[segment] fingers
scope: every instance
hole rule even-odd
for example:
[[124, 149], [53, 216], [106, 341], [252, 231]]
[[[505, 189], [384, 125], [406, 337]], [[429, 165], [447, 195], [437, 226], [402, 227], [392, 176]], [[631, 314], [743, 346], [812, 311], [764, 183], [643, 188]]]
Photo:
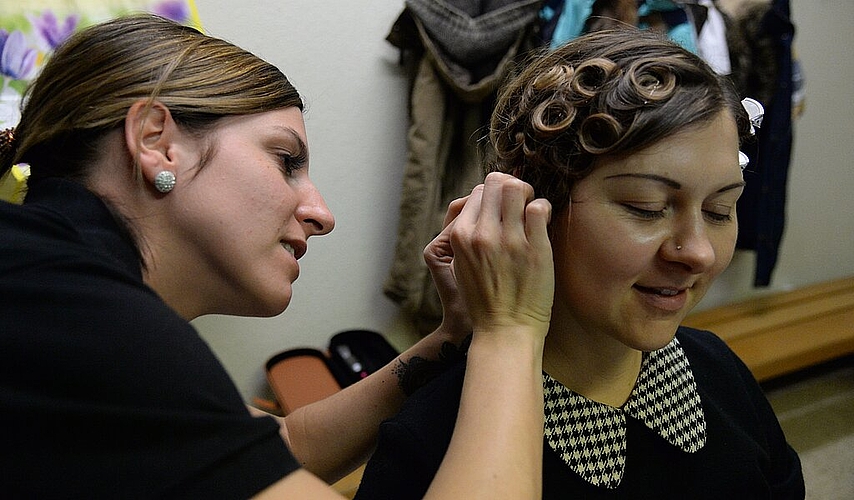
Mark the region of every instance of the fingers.
[[[479, 213], [481, 209], [482, 199], [485, 186], [482, 184], [475, 187], [467, 198], [465, 203], [457, 216], [450, 225], [457, 225], [474, 226], [477, 222], [479, 218]], [[453, 230], [453, 228], [448, 227], [447, 230]]]
[[533, 188], [528, 184], [508, 174], [494, 172], [487, 175], [484, 184], [482, 206], [480, 215], [486, 223], [497, 224], [506, 219], [515, 222], [524, 216], [524, 206], [534, 198]]
[[530, 317], [540, 324], [549, 317], [553, 290], [553, 273], [547, 228], [551, 214], [551, 206], [545, 199], [535, 200], [533, 188], [525, 182], [507, 174], [491, 173], [485, 180], [484, 184], [475, 188], [457, 215], [442, 233], [447, 236], [452, 258], [451, 271], [474, 325], [496, 325], [529, 321]]
[[547, 200], [540, 198], [530, 202], [525, 208], [525, 232], [527, 237], [531, 244], [539, 248], [543, 245], [551, 245], [548, 236], [548, 226], [550, 222], [552, 211], [552, 206]]
[[550, 314], [553, 292], [553, 269], [547, 228], [551, 214], [551, 205], [544, 199], [534, 200], [534, 190], [530, 185], [510, 175], [492, 173], [467, 196], [451, 202], [444, 218], [444, 228], [425, 249], [424, 256], [443, 306], [443, 326], [452, 331], [472, 332], [477, 324], [477, 331], [494, 331], [508, 325], [536, 325], [535, 330], [544, 336]]
[[[454, 222], [472, 195], [470, 195], [454, 200], [450, 203], [444, 218], [442, 231], [424, 248], [423, 255], [432, 272], [433, 264], [448, 263], [453, 259], [453, 253], [449, 243], [450, 233], [453, 230]], [[479, 187], [474, 190], [483, 189]]]
[[443, 222], [443, 228], [447, 227], [459, 214], [465, 205], [470, 196], [466, 196], [461, 198], [454, 200], [450, 203]]

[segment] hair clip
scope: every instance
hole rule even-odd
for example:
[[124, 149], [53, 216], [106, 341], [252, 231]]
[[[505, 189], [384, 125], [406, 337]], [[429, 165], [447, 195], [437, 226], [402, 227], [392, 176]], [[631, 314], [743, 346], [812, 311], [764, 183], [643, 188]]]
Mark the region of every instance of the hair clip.
[[[750, 135], [756, 135], [756, 128], [760, 128], [764, 117], [764, 108], [760, 102], [748, 97], [741, 100], [741, 104], [747, 113], [749, 118], [750, 130]], [[739, 166], [743, 171], [749, 163], [749, 157], [741, 151], [738, 152], [739, 160]]]
[[738, 154], [739, 160], [738, 160], [740, 168], [743, 170], [746, 168], [749, 163], [749, 159], [748, 155], [741, 151], [738, 151]]
[[30, 166], [24, 163], [14, 165], [0, 177], [0, 200], [16, 204], [22, 204], [27, 191], [27, 180], [30, 174]]
[[761, 103], [751, 98], [745, 98], [740, 102], [748, 114], [749, 118], [751, 135], [755, 135], [755, 129], [760, 128], [764, 117], [764, 108]]
[[0, 131], [0, 150], [11, 146], [15, 139], [15, 128], [7, 128]]

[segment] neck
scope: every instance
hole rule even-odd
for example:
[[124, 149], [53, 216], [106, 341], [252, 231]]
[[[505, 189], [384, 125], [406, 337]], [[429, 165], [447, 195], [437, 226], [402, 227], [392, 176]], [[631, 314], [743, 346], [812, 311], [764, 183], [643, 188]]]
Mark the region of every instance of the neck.
[[202, 315], [202, 313], [195, 305], [193, 301], [194, 294], [182, 293], [182, 288], [180, 283], [168, 278], [163, 278], [164, 274], [169, 276], [169, 273], [157, 272], [152, 272], [151, 268], [146, 268], [143, 273], [145, 283], [155, 291], [159, 295], [161, 299], [179, 314], [185, 320], [190, 321]]
[[586, 330], [571, 319], [557, 316], [552, 319], [552, 326], [546, 338], [543, 364], [545, 372], [563, 385], [586, 398], [615, 407], [620, 407], [627, 401], [633, 390], [638, 377], [643, 356], [642, 352], [631, 348], [603, 333]]

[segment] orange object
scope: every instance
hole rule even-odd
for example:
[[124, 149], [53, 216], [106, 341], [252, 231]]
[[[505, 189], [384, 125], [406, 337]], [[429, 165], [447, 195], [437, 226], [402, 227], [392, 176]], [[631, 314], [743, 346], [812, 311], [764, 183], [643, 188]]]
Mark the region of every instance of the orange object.
[[266, 367], [268, 381], [273, 392], [285, 416], [300, 407], [319, 400], [338, 392], [342, 388], [329, 369], [326, 355], [318, 350], [307, 348], [289, 350], [275, 355], [267, 362]]

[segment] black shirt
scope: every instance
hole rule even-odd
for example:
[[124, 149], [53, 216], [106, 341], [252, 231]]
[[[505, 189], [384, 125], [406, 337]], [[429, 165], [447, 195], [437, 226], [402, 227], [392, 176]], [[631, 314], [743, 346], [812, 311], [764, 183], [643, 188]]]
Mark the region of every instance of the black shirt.
[[127, 498], [182, 497], [248, 498], [299, 467], [278, 434], [278, 424], [270, 418], [252, 418], [222, 365], [190, 324], [175, 313], [143, 282], [138, 254], [129, 237], [99, 198], [74, 182], [47, 179], [31, 189], [23, 206], [0, 202], [0, 469], [0, 490], [5, 498]]

